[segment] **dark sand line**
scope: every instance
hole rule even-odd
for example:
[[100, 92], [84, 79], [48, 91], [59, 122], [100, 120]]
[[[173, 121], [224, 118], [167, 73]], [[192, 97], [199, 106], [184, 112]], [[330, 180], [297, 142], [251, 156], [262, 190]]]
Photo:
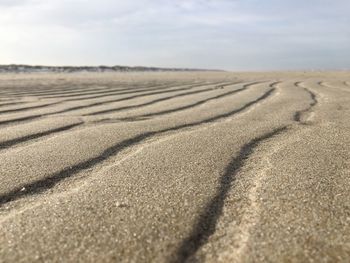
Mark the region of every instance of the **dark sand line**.
[[[59, 111], [53, 114], [64, 113], [77, 110], [84, 109], [96, 106], [100, 106], [108, 104], [117, 102], [131, 100], [129, 99], [141, 98], [154, 95], [170, 93], [179, 91], [190, 90], [194, 88], [195, 87], [200, 87], [203, 85], [192, 85], [187, 87], [174, 89], [168, 90], [170, 89], [147, 93], [139, 94], [122, 98], [118, 98], [110, 100], [98, 102], [90, 104], [78, 106]], [[207, 84], [210, 85], [212, 84]]]
[[94, 96], [90, 97], [75, 98], [62, 100], [62, 102], [80, 101], [85, 100], [95, 99], [99, 98], [110, 97], [118, 95], [133, 94], [145, 92], [154, 91], [168, 90], [176, 87], [192, 85], [196, 85], [200, 86], [203, 84], [190, 84], [192, 83], [182, 84], [180, 83], [176, 84], [175, 83], [171, 85], [162, 85], [156, 88], [149, 88], [137, 90], [132, 90], [120, 92], [106, 92], [105, 94], [101, 95]]
[[302, 88], [310, 95], [311, 101], [308, 107], [302, 110], [296, 112], [293, 117], [293, 120], [302, 124], [306, 124], [305, 123], [301, 121], [301, 117], [305, 114], [312, 110], [312, 109], [318, 102], [316, 95], [316, 94], [309, 90], [308, 88], [301, 86], [301, 82], [296, 82], [295, 85], [297, 87]]
[[23, 117], [12, 119], [0, 121], [0, 126], [2, 125], [6, 125], [14, 123], [19, 123], [29, 121], [40, 118], [41, 117], [45, 116], [45, 114], [41, 114], [39, 115], [35, 115]]
[[28, 111], [29, 109], [29, 111], [34, 109], [38, 109], [48, 107], [55, 105], [60, 104], [60, 102], [52, 102], [54, 103], [49, 103], [41, 105], [26, 107], [22, 108], [18, 108], [5, 110], [0, 111], [0, 114], [10, 113], [15, 112]]
[[32, 101], [16, 101], [18, 102], [14, 102], [4, 103], [0, 104], [0, 107], [4, 107], [8, 106], [17, 105], [21, 104], [32, 103]]
[[[21, 93], [16, 94], [19, 96], [27, 95], [38, 96], [51, 96], [65, 94], [75, 93], [87, 91], [106, 90], [120, 90], [133, 89], [134, 87], [138, 88], [142, 88], [155, 86], [160, 85], [165, 85], [163, 84], [148, 83], [146, 84], [142, 84], [134, 85], [131, 87], [124, 87], [130, 84], [118, 84], [116, 87], [115, 85], [111, 86], [96, 87], [92, 85], [93, 86], [83, 87], [79, 86], [69, 89], [64, 89], [60, 88], [54, 89], [50, 88], [46, 90], [36, 91], [28, 91]], [[101, 83], [100, 85], [97, 86], [101, 86]], [[41, 97], [44, 98], [46, 97]]]
[[[133, 105], [116, 108], [105, 110], [94, 112], [88, 114], [82, 115], [85, 116], [91, 116], [109, 113], [138, 108], [155, 104], [159, 102], [161, 102], [169, 100], [176, 98], [183, 97], [191, 95], [198, 94], [210, 91], [217, 90], [218, 88], [222, 88], [230, 85], [223, 85], [219, 87], [210, 88], [196, 91], [187, 92], [166, 97], [153, 100], [149, 102]], [[237, 83], [235, 84], [240, 84], [238, 83]]]
[[[43, 108], [48, 107], [59, 104], [62, 104], [66, 101], [60, 101], [56, 102], [48, 103], [44, 105], [32, 106], [23, 108], [19, 108], [11, 109], [0, 111], [0, 114], [6, 113], [17, 112], [29, 110]], [[131, 91], [130, 93], [132, 93]]]
[[[66, 101], [57, 101], [59, 102], [55, 102], [44, 104], [45, 105], [32, 106], [23, 108], [19, 108], [11, 109], [0, 111], [0, 114], [6, 113], [17, 112], [29, 110], [34, 109], [43, 108], [59, 104], [61, 104]], [[82, 95], [77, 95], [80, 96], [85, 94], [80, 94]], [[132, 93], [131, 91], [130, 93]]]
[[173, 254], [169, 260], [169, 262], [186, 262], [201, 247], [207, 242], [209, 237], [215, 232], [216, 226], [222, 212], [226, 198], [232, 187], [238, 173], [245, 164], [247, 159], [253, 154], [255, 148], [256, 148], [262, 143], [287, 130], [287, 126], [282, 127], [274, 130], [250, 141], [241, 148], [238, 156], [234, 157], [226, 167], [225, 171], [221, 177], [217, 192], [205, 207], [202, 212], [198, 217], [197, 221], [193, 227], [191, 232], [188, 237], [183, 240], [178, 250]]
[[252, 84], [248, 84], [243, 86], [243, 88], [238, 89], [231, 91], [202, 100], [185, 106], [167, 110], [152, 113], [140, 115], [135, 116], [131, 117], [116, 119], [114, 120], [127, 121], [137, 121], [146, 119], [150, 117], [160, 116], [169, 114], [186, 110], [191, 109], [204, 104], [210, 101], [216, 100], [222, 98], [230, 96], [234, 94], [239, 93], [245, 90], [249, 87], [252, 86], [258, 83], [254, 83]]
[[36, 119], [47, 116], [51, 116], [57, 114], [65, 113], [77, 110], [84, 109], [96, 106], [122, 101], [126, 101], [131, 99], [150, 96], [152, 95], [168, 93], [179, 91], [192, 89], [192, 88], [198, 86], [196, 85], [192, 86], [189, 86], [189, 87], [170, 90], [160, 91], [142, 94], [135, 95], [123, 98], [116, 99], [99, 102], [94, 103], [86, 105], [77, 106], [53, 112], [40, 114], [32, 115], [33, 116], [22, 117], [6, 120], [0, 121], [0, 126], [10, 124], [23, 122]]
[[24, 142], [28, 142], [32, 140], [37, 139], [41, 137], [52, 135], [60, 132], [69, 130], [76, 127], [80, 126], [84, 123], [78, 123], [74, 124], [68, 125], [61, 127], [57, 128], [46, 131], [33, 134], [6, 141], [0, 142], [0, 151], [7, 148], [11, 147]]
[[[139, 88], [135, 88], [131, 89], [131, 88], [114, 89], [94, 90], [93, 91], [89, 90], [88, 92], [76, 93], [66, 95], [48, 96], [41, 97], [41, 99], [63, 98], [71, 98], [84, 96], [102, 94], [116, 94], [114, 95], [123, 94], [136, 93], [140, 92], [147, 91], [162, 89], [170, 87], [173, 85], [178, 85], [174, 83], [169, 85], [164, 84], [160, 85], [151, 85], [147, 87], [143, 86]], [[66, 99], [68, 100], [61, 100], [64, 101], [73, 101], [77, 99], [72, 100]], [[86, 98], [81, 98], [84, 99]]]
[[225, 118], [230, 117], [242, 112], [248, 108], [270, 97], [276, 88], [272, 88], [256, 99], [248, 103], [237, 109], [210, 118], [195, 122], [181, 125], [156, 131], [148, 132], [144, 133], [118, 143], [104, 150], [101, 155], [89, 159], [72, 166], [66, 168], [47, 177], [23, 185], [22, 187], [14, 189], [4, 194], [0, 195], [0, 206], [4, 205], [9, 202], [11, 202], [23, 197], [33, 195], [39, 194], [52, 188], [59, 182], [76, 174], [84, 170], [92, 168], [96, 165], [116, 155], [121, 151], [129, 147], [137, 144], [147, 139], [169, 132], [178, 131], [189, 128], [193, 128], [204, 124], [208, 124]]
[[[13, 89], [9, 89], [9, 91], [4, 94], [6, 94], [10, 96], [16, 96], [20, 97], [33, 95], [33, 96], [46, 94], [48, 95], [52, 94], [71, 93], [75, 93], [80, 91], [89, 90], [93, 90], [97, 87], [92, 86], [86, 87], [88, 88], [83, 88], [79, 85], [80, 86], [68, 87], [55, 87], [57, 88], [48, 87], [44, 89], [35, 89], [23, 91], [24, 90], [18, 90], [14, 92], [13, 93]], [[116, 85], [121, 86], [125, 86], [130, 84], [123, 83], [119, 83]], [[155, 83], [147, 83], [147, 87], [148, 86], [156, 85]], [[140, 87], [144, 87], [146, 85], [144, 84], [139, 84], [136, 86]], [[113, 87], [109, 87], [109, 88], [113, 88], [114, 86]]]
[[[348, 92], [350, 92], [350, 90], [346, 88], [338, 87], [340, 86], [327, 85], [325, 82], [321, 81], [317, 83], [319, 84], [317, 85], [319, 85], [326, 88], [331, 89], [334, 91], [334, 90], [338, 90]], [[343, 83], [347, 86], [346, 82]]]

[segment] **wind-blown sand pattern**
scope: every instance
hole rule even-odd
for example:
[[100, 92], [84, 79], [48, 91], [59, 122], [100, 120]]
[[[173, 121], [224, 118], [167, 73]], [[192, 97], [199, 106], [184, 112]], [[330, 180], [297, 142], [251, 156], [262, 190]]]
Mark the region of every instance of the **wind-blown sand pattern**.
[[285, 73], [163, 72], [155, 73], [3, 74], [0, 79], [0, 262], [350, 262], [350, 73]]

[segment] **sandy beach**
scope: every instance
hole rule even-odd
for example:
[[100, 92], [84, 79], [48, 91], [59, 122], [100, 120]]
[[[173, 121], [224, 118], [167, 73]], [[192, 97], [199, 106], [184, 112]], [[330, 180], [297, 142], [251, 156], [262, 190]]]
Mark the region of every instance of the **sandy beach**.
[[298, 262], [350, 262], [350, 72], [278, 72], [256, 73], [206, 72], [149, 72], [143, 73], [4, 74], [0, 76], [0, 262]]

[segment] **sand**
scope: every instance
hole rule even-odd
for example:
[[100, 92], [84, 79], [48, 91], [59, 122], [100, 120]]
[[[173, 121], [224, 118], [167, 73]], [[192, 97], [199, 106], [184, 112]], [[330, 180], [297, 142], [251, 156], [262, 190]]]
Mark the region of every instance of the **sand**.
[[28, 74], [0, 74], [0, 262], [349, 262], [350, 256], [350, 72], [287, 72], [249, 73], [209, 72], [120, 73]]

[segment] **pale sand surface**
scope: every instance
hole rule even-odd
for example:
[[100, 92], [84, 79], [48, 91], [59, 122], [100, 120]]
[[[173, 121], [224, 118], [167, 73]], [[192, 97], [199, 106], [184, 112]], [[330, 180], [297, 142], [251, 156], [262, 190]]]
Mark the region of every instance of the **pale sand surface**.
[[0, 74], [0, 262], [350, 262], [350, 74], [346, 72], [273, 72], [265, 73], [188, 72], [182, 73], [27, 74]]

